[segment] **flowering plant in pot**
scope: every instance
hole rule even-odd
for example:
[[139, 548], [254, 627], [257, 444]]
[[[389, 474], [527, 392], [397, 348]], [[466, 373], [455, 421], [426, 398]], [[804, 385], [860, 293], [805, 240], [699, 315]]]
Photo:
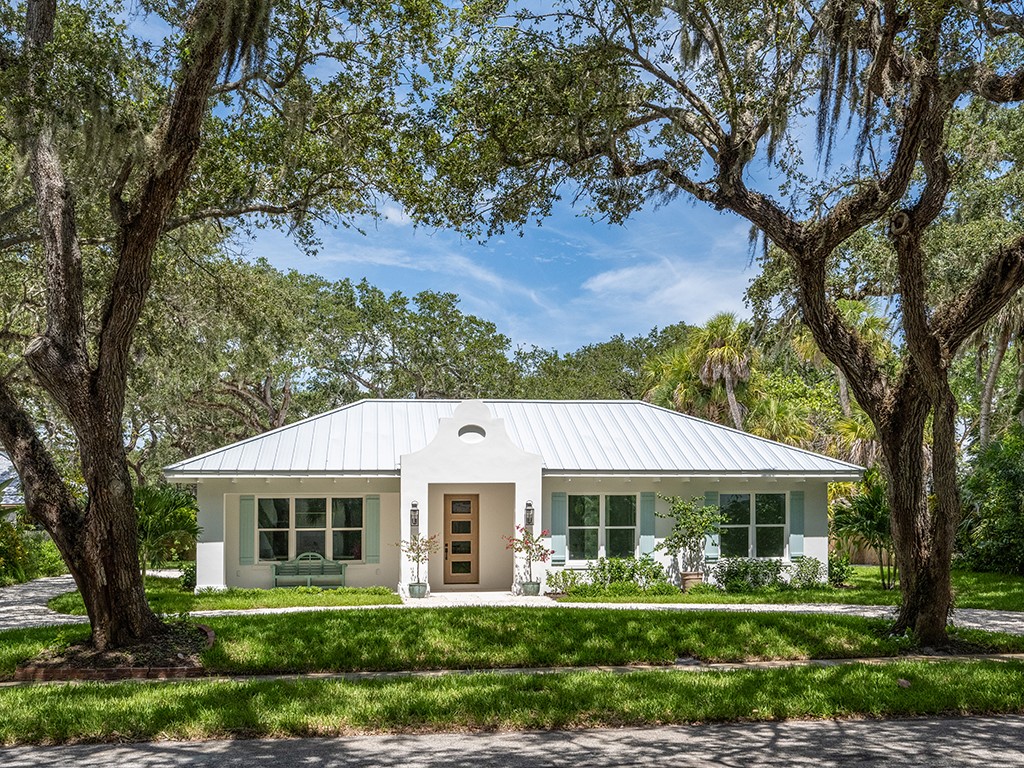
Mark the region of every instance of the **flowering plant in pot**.
[[554, 551], [547, 548], [542, 539], [549, 534], [549, 530], [543, 530], [539, 536], [535, 536], [530, 529], [522, 525], [516, 525], [517, 536], [503, 536], [506, 542], [506, 549], [511, 549], [514, 553], [524, 555], [526, 562], [526, 579], [521, 583], [522, 595], [539, 595], [540, 582], [533, 579], [532, 564], [536, 562], [546, 563]]
[[415, 581], [408, 585], [409, 596], [416, 598], [426, 597], [427, 583], [422, 581], [420, 573], [421, 566], [427, 563], [430, 555], [435, 553], [439, 550], [438, 533], [428, 537], [417, 535], [407, 541], [403, 540], [397, 543], [401, 550], [415, 565]]
[[674, 519], [673, 530], [654, 548], [665, 552], [672, 557], [672, 563], [679, 570], [680, 582], [683, 590], [703, 580], [704, 549], [706, 536], [717, 533], [721, 524], [725, 519], [718, 506], [705, 504], [704, 498], [698, 496], [688, 500], [678, 496], [664, 497], [670, 504], [670, 511], [666, 513], [656, 513], [661, 517]]

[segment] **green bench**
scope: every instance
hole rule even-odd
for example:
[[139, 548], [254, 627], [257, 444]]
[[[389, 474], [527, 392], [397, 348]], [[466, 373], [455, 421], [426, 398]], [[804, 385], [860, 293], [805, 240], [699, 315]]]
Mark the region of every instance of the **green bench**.
[[273, 564], [274, 586], [293, 586], [300, 585], [311, 586], [315, 584], [319, 586], [345, 586], [345, 572], [347, 564], [340, 562], [326, 559], [316, 552], [304, 552], [292, 560]]

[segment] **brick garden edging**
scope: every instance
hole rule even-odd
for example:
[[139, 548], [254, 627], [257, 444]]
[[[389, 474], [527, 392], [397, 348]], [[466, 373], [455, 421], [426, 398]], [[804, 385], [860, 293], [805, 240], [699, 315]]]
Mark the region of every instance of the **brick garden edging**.
[[[168, 666], [95, 668], [66, 668], [39, 666], [29, 663], [17, 666], [12, 680], [19, 682], [90, 681], [110, 681], [152, 679], [161, 680], [195, 678], [208, 676], [209, 672], [202, 667]], [[215, 632], [207, 625], [196, 625], [206, 636], [205, 645], [207, 649], [213, 646], [215, 639]]]

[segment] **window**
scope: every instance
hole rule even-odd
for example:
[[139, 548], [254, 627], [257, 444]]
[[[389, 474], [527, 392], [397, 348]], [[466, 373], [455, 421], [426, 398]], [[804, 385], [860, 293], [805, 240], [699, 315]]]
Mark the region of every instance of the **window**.
[[605, 496], [606, 516], [605, 521], [607, 557], [622, 558], [634, 557], [636, 549], [636, 514], [637, 500], [635, 495]]
[[599, 557], [629, 558], [636, 556], [637, 495], [568, 495], [568, 560], [595, 560]]
[[333, 560], [361, 560], [363, 544], [363, 498], [334, 498], [332, 502], [332, 544]]
[[314, 552], [327, 559], [357, 561], [363, 558], [363, 498], [296, 497], [292, 498], [257, 498], [257, 532], [259, 557], [260, 561], [286, 561], [306, 552]]
[[785, 552], [786, 494], [770, 493], [744, 494], [723, 494], [719, 498], [719, 505], [725, 519], [720, 528], [720, 553], [722, 558], [735, 557], [782, 558]]
[[577, 496], [569, 495], [568, 500], [568, 556], [570, 560], [588, 560], [597, 558], [599, 545], [598, 538], [600, 519], [600, 497], [596, 495], [583, 495]]
[[327, 557], [326, 542], [326, 499], [320, 498], [296, 498], [295, 503], [295, 537], [296, 541], [295, 548], [296, 555], [308, 552], [314, 552], [324, 557]]
[[290, 500], [286, 498], [260, 498], [258, 504], [258, 528], [259, 556], [260, 560], [288, 560], [289, 550]]

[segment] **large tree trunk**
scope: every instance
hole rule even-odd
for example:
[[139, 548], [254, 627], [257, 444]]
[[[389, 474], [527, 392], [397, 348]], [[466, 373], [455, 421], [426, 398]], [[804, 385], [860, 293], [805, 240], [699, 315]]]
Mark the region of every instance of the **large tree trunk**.
[[[946, 629], [951, 603], [950, 563], [955, 522], [958, 516], [959, 502], [955, 486], [955, 451], [933, 449], [932, 476], [936, 494], [935, 508], [930, 505], [926, 485], [928, 477], [924, 453], [924, 426], [930, 412], [933, 416], [933, 431], [941, 432], [936, 423], [937, 417], [930, 401], [922, 393], [912, 398], [905, 398], [879, 435], [892, 518], [894, 547], [900, 574], [901, 603], [894, 631], [898, 633], [911, 630], [919, 642], [927, 646], [941, 646], [947, 643]], [[938, 501], [940, 483], [948, 491], [948, 472], [950, 460], [952, 464], [953, 495]], [[950, 424], [956, 409], [942, 409]]]
[[[92, 626], [95, 647], [104, 649], [132, 644], [162, 632], [163, 625], [146, 604], [138, 557], [137, 527], [131, 480], [124, 447], [123, 413], [132, 339], [150, 286], [152, 259], [161, 233], [185, 183], [201, 141], [201, 130], [211, 93], [226, 52], [235, 47], [234, 32], [259, 28], [258, 14], [269, 14], [269, 4], [253, 3], [245, 10], [251, 20], [227, 13], [230, 0], [198, 0], [189, 16], [181, 45], [186, 53], [174, 78], [174, 88], [158, 129], [148, 136], [145, 157], [128, 154], [109, 191], [112, 225], [117, 234], [112, 254], [116, 260], [96, 335], [87, 326], [82, 251], [77, 228], [75, 192], [65, 173], [59, 139], [63, 129], [45, 98], [30, 99], [18, 126], [24, 134], [29, 174], [34, 192], [41, 248], [46, 264], [46, 326], [25, 349], [24, 358], [40, 387], [64, 413], [75, 433], [88, 500], [81, 504], [66, 484], [9, 383], [0, 375], [0, 438], [22, 478], [28, 512], [50, 532], [82, 592]], [[49, 93], [50, 59], [61, 54], [54, 40], [58, 7], [55, 0], [27, 0], [24, 47], [30, 54], [29, 95]], [[129, 200], [123, 197], [126, 189], [134, 190]], [[137, 170], [137, 184], [128, 183]]]

